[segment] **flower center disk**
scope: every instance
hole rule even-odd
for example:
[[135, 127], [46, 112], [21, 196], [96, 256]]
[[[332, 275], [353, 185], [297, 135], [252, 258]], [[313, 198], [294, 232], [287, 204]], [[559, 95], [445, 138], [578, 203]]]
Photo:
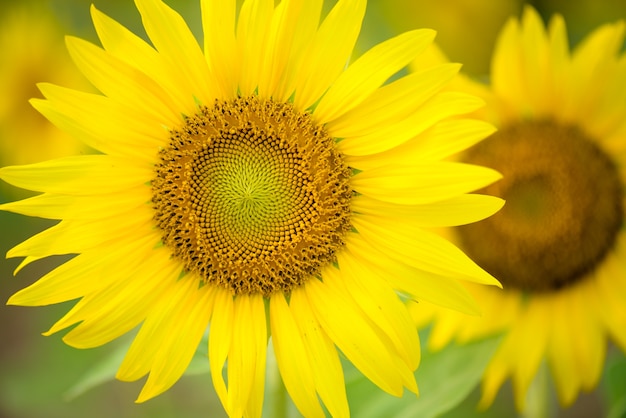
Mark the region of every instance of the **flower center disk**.
[[335, 253], [343, 244], [343, 237], [350, 229], [350, 201], [352, 193], [349, 183], [351, 172], [335, 148], [335, 141], [305, 113], [298, 112], [289, 103], [278, 103], [253, 96], [226, 101], [216, 101], [213, 107], [202, 107], [197, 115], [188, 118], [182, 129], [172, 131], [169, 145], [161, 151], [152, 186], [156, 221], [163, 233], [162, 241], [184, 265], [186, 271], [196, 273], [203, 282], [227, 287], [237, 294], [261, 293], [266, 296], [278, 291], [286, 292], [318, 273], [322, 266], [335, 261]]
[[524, 122], [504, 128], [469, 151], [464, 161], [495, 168], [503, 174], [503, 179], [481, 191], [504, 198], [507, 202], [500, 212], [483, 221], [458, 228], [463, 249], [480, 265], [499, 279], [505, 286], [531, 292], [543, 292], [554, 291], [577, 282], [593, 271], [613, 247], [623, 222], [623, 188], [619, 172], [611, 158], [577, 128], [546, 121]]

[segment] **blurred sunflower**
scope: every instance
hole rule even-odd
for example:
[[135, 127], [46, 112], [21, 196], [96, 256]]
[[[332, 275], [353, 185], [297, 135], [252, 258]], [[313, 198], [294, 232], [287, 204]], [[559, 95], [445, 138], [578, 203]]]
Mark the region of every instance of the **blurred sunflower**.
[[518, 408], [523, 408], [526, 393], [542, 361], [547, 360], [562, 405], [572, 404], [581, 389], [590, 390], [599, 382], [609, 336], [626, 351], [626, 243], [624, 233], [624, 184], [626, 172], [626, 54], [620, 53], [624, 38], [624, 23], [609, 24], [596, 29], [570, 54], [565, 24], [561, 16], [555, 15], [546, 29], [535, 9], [526, 7], [521, 22], [513, 18], [502, 29], [492, 61], [490, 89], [465, 79], [458, 84], [474, 92], [481, 91], [487, 103], [483, 116], [498, 127], [498, 132], [463, 155], [462, 161], [492, 167], [503, 173], [503, 180], [484, 189], [485, 193], [503, 197], [507, 202], [502, 211], [485, 221], [457, 228], [452, 233], [462, 249], [503, 283], [503, 292], [470, 286], [470, 290], [484, 309], [482, 318], [472, 318], [446, 310], [413, 305], [411, 311], [421, 325], [434, 321], [429, 345], [436, 350], [454, 339], [463, 343], [497, 332], [504, 332], [503, 340], [485, 372], [482, 405], [489, 406], [505, 379], [511, 377]]
[[48, 84], [38, 85], [47, 100], [32, 100], [35, 107], [51, 121], [102, 153], [66, 158], [30, 165], [1, 168], [0, 178], [16, 186], [44, 193], [36, 197], [0, 206], [4, 210], [62, 221], [11, 249], [8, 257], [27, 257], [18, 269], [40, 258], [61, 254], [77, 255], [10, 299], [9, 304], [44, 305], [81, 298], [45, 335], [76, 325], [63, 341], [80, 349], [102, 345], [142, 324], [116, 376], [129, 382], [150, 374], [137, 401], [142, 402], [170, 388], [184, 372], [210, 322], [208, 349], [214, 387], [230, 416], [260, 416], [262, 407], [267, 343], [271, 336], [282, 378], [298, 409], [306, 416], [325, 416], [319, 399], [333, 416], [349, 415], [338, 349], [368, 378], [385, 391], [400, 397], [404, 388], [418, 392], [413, 373], [419, 362], [419, 338], [398, 293], [474, 313], [477, 307], [457, 279], [486, 284], [499, 284], [453, 245], [421, 227], [458, 225], [484, 218], [501, 208], [501, 199], [467, 193], [501, 178], [496, 171], [472, 165], [439, 161], [493, 133], [491, 124], [458, 117], [483, 105], [483, 101], [466, 94], [440, 91], [458, 71], [459, 65], [445, 64], [384, 84], [433, 42], [433, 30], [410, 31], [372, 48], [346, 68], [365, 13], [366, 1], [340, 0], [319, 24], [323, 1], [245, 1], [237, 15], [236, 1], [201, 1], [205, 51], [200, 48], [181, 16], [159, 0], [136, 0], [151, 46], [93, 7], [92, 18], [103, 48], [70, 36], [66, 43], [77, 66], [102, 94], [90, 94]]
[[7, 7], [0, 18], [0, 46], [3, 56], [0, 66], [0, 144], [0, 165], [15, 164], [24, 164], [74, 154], [85, 147], [80, 141], [59, 130], [50, 123], [27, 102], [32, 98], [40, 95], [36, 87], [37, 82], [48, 80], [78, 88], [87, 88], [87, 83], [72, 63], [62, 42], [62, 30], [50, 16], [34, 5], [19, 3]]

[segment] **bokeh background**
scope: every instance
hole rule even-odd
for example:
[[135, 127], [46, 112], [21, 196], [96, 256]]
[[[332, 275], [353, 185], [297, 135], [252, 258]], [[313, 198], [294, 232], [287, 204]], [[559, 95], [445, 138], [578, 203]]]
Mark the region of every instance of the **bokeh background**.
[[[59, 257], [32, 263], [14, 277], [13, 272], [21, 260], [0, 260], [0, 418], [64, 418], [221, 417], [225, 415], [212, 388], [210, 378], [201, 367], [182, 379], [168, 392], [144, 404], [133, 404], [143, 382], [123, 383], [105, 378], [120, 359], [121, 350], [115, 344], [91, 350], [77, 350], [62, 344], [62, 334], [46, 337], [40, 335], [70, 308], [72, 303], [33, 309], [4, 305], [11, 294], [33, 282], [45, 272], [65, 259]], [[0, 165], [29, 163], [66, 155], [90, 152], [77, 142], [58, 131], [29, 106], [27, 99], [40, 96], [34, 84], [43, 81], [86, 90], [92, 89], [72, 65], [64, 46], [64, 33], [98, 42], [88, 12], [92, 2], [100, 9], [145, 38], [139, 15], [131, 0], [2, 0], [0, 4]], [[428, 27], [438, 30], [437, 41], [452, 61], [464, 63], [464, 72], [476, 78], [487, 78], [490, 57], [496, 36], [506, 19], [520, 14], [524, 2], [517, 0], [371, 0], [357, 50], [362, 51], [383, 40], [409, 29]], [[626, 359], [617, 349], [610, 347], [602, 382], [594, 392], [582, 395], [574, 405], [567, 409], [553, 408], [553, 415], [559, 417], [621, 417], [626, 408]], [[545, 0], [531, 2], [546, 19], [556, 11], [565, 17], [573, 45], [600, 24], [626, 18], [626, 0]], [[54, 223], [0, 212], [0, 256], [16, 244]], [[448, 417], [515, 417], [510, 387], [505, 385], [491, 410], [476, 412], [479, 390], [473, 390], [465, 400], [443, 416]], [[199, 0], [166, 0], [185, 17], [193, 31], [200, 37]], [[0, 203], [28, 196], [27, 192], [0, 183]], [[95, 382], [100, 376], [105, 382], [92, 388], [89, 381]], [[421, 387], [430, 383], [418, 380]], [[352, 405], [360, 399], [350, 399]], [[352, 392], [358, 398], [359, 390]]]

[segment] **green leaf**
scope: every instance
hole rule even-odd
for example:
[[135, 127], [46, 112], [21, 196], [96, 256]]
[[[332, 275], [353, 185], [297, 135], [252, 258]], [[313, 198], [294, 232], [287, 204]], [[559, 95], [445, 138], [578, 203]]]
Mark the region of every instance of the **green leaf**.
[[[115, 376], [118, 369], [122, 362], [124, 357], [130, 346], [132, 339], [126, 341], [121, 343], [100, 360], [91, 367], [81, 379], [68, 390], [65, 394], [66, 399], [71, 400], [92, 389], [105, 383], [115, 380]], [[210, 373], [210, 368], [208, 358], [208, 334], [204, 335], [184, 375], [198, 375]]]
[[128, 343], [119, 345], [112, 350], [104, 357], [92, 366], [83, 377], [66, 392], [64, 397], [68, 400], [72, 400], [93, 388], [115, 379], [116, 373], [130, 345], [130, 340]]
[[210, 373], [210, 364], [208, 358], [208, 334], [205, 333], [191, 361], [184, 374], [185, 375], [197, 375], [206, 374]]
[[[434, 353], [423, 347], [421, 362], [416, 374], [416, 378], [420, 391], [420, 396], [406, 392], [402, 398], [397, 398], [382, 391], [354, 369], [346, 371], [347, 390], [353, 416], [365, 418], [389, 417], [406, 418], [418, 417], [423, 418], [436, 417], [452, 409], [465, 399], [481, 380], [485, 368], [501, 338], [497, 336], [464, 345], [451, 344], [442, 350]], [[421, 342], [427, 341], [427, 330], [420, 333]]]
[[603, 379], [603, 385], [605, 393], [607, 397], [608, 409], [607, 417], [612, 418], [620, 418], [626, 416], [626, 357], [620, 350], [614, 349], [610, 351], [605, 364], [605, 371]]

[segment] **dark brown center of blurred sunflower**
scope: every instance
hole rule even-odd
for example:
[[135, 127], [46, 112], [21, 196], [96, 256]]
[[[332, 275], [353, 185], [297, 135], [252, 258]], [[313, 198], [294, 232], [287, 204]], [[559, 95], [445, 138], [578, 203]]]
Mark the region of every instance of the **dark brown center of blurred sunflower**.
[[161, 151], [155, 179], [152, 183], [156, 220], [163, 233], [163, 242], [184, 265], [186, 271], [196, 273], [203, 282], [230, 288], [236, 294], [260, 293], [266, 296], [278, 291], [286, 292], [318, 273], [322, 266], [335, 260], [335, 253], [343, 244], [343, 236], [350, 228], [350, 202], [352, 191], [349, 185], [350, 171], [335, 148], [335, 141], [306, 114], [298, 112], [289, 104], [264, 101], [254, 96], [227, 101], [218, 101], [211, 107], [202, 107], [198, 115], [188, 118], [183, 128], [172, 132], [169, 145]]
[[623, 187], [618, 169], [609, 156], [577, 128], [547, 121], [522, 123], [504, 128], [468, 152], [465, 161], [495, 168], [503, 174], [503, 179], [481, 191], [504, 198], [507, 202], [502, 210], [486, 220], [459, 228], [462, 247], [476, 262], [499, 279], [504, 286], [531, 292], [543, 292], [554, 291], [579, 281], [595, 269], [613, 247], [623, 222]]

